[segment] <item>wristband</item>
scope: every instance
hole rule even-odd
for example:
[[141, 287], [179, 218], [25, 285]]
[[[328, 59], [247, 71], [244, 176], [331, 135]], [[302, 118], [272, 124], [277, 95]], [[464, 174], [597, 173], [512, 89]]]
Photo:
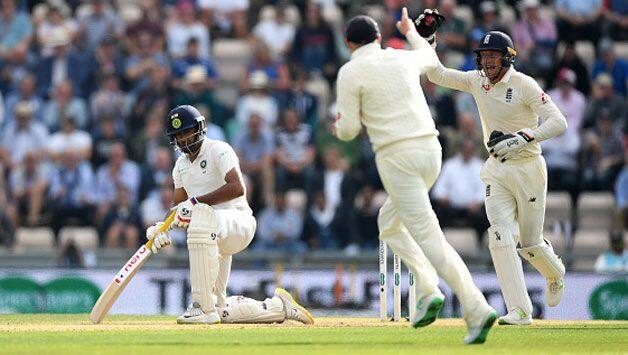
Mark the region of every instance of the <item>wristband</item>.
[[192, 204], [192, 205], [196, 205], [198, 202], [197, 198], [196, 197], [192, 197], [191, 199], [190, 197], [190, 200]]

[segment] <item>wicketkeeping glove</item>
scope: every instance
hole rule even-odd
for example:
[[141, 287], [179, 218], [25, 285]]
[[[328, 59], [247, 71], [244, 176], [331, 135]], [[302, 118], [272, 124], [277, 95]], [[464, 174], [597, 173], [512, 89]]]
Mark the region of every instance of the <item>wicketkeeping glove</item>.
[[415, 21], [415, 26], [420, 36], [427, 39], [430, 44], [433, 42], [435, 33], [445, 20], [444, 16], [440, 15], [437, 9], [426, 9]]
[[153, 254], [157, 254], [162, 247], [170, 245], [173, 242], [167, 231], [154, 235], [163, 224], [163, 222], [159, 222], [154, 225], [149, 227], [146, 231], [146, 238], [150, 240], [152, 237], [153, 243], [151, 247]]
[[531, 142], [535, 139], [532, 131], [528, 129], [523, 129], [515, 134], [504, 134], [498, 131], [491, 132], [491, 138], [487, 144], [490, 149], [489, 153], [502, 162], [511, 159], [521, 152]]

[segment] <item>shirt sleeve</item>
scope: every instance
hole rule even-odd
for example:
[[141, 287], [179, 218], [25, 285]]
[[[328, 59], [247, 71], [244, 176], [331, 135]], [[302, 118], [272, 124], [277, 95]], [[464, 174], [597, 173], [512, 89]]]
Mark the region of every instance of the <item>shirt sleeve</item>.
[[360, 91], [357, 83], [348, 72], [349, 67], [345, 66], [339, 71], [337, 83], [337, 106], [338, 110], [335, 121], [337, 136], [340, 140], [348, 141], [357, 136], [361, 128], [360, 120], [361, 114]]
[[235, 152], [231, 146], [227, 144], [220, 144], [216, 149], [215, 162], [218, 169], [220, 173], [224, 178], [229, 171], [236, 167], [239, 163], [237, 156]]
[[417, 32], [410, 32], [407, 37], [408, 41], [411, 45], [413, 54], [417, 57], [415, 60], [422, 73], [423, 72], [427, 72], [436, 69], [439, 63], [439, 61], [433, 46], [429, 44], [426, 39], [422, 38]]
[[172, 172], [172, 175], [175, 189], [179, 188], [183, 188], [183, 184], [181, 175], [180, 173], [178, 164], [175, 163], [175, 165]]
[[527, 77], [522, 81], [525, 104], [544, 122], [533, 130], [535, 140], [539, 142], [546, 140], [561, 134], [567, 129], [567, 122], [564, 116], [553, 102], [548, 94], [543, 91], [534, 79]]

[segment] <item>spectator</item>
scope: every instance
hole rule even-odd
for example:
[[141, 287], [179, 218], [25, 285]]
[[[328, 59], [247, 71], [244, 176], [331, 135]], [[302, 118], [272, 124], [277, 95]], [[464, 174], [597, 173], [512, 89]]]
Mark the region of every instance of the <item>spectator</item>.
[[601, 109], [600, 116], [596, 117], [596, 124], [595, 128], [588, 130], [585, 135], [584, 160], [584, 178], [585, 188], [589, 190], [611, 190], [613, 186], [615, 179], [621, 169], [624, 157], [623, 138], [618, 130], [613, 128], [613, 122], [608, 109]]
[[82, 268], [86, 266], [84, 255], [73, 239], [68, 239], [59, 249], [58, 262], [58, 266], [62, 268]]
[[259, 71], [263, 71], [269, 78], [271, 88], [277, 90], [289, 90], [291, 83], [290, 74], [287, 66], [281, 58], [273, 58], [268, 46], [260, 41], [256, 41], [253, 56], [250, 61], [247, 68], [246, 74], [242, 83], [242, 89], [246, 90], [250, 87], [251, 83], [252, 74]]
[[623, 233], [620, 229], [611, 231], [609, 236], [610, 240], [610, 250], [598, 256], [594, 267], [596, 272], [601, 273], [623, 273], [628, 272], [628, 250], [625, 249], [623, 237]]
[[3, 129], [0, 141], [0, 161], [3, 161], [4, 165], [10, 167], [21, 162], [26, 153], [30, 151], [34, 153], [38, 159], [45, 158], [48, 141], [48, 132], [45, 126], [38, 122], [33, 120], [34, 110], [29, 102], [19, 102], [14, 108], [15, 121], [10, 123]]
[[475, 230], [478, 244], [481, 245], [483, 234], [489, 226], [483, 207], [485, 188], [480, 178], [480, 171], [483, 165], [482, 160], [474, 155], [474, 143], [471, 139], [461, 143], [459, 154], [445, 161], [440, 175], [433, 188], [432, 193], [434, 200], [435, 211], [442, 226], [469, 226]]
[[578, 199], [578, 195], [582, 189], [581, 182], [581, 176], [579, 160], [579, 156], [581, 145], [581, 139], [579, 130], [569, 127], [564, 133], [553, 138], [551, 142], [541, 141], [542, 152], [546, 162], [548, 178], [548, 190], [553, 191], [565, 191], [569, 192], [574, 213]]
[[596, 60], [593, 66], [592, 73], [592, 77], [596, 77], [601, 73], [608, 73], [613, 79], [615, 92], [624, 96], [626, 95], [626, 82], [628, 79], [628, 62], [623, 58], [616, 58], [613, 42], [607, 39], [603, 39], [599, 45], [599, 50], [600, 56]]
[[91, 95], [89, 104], [91, 115], [93, 122], [98, 122], [105, 116], [118, 118], [119, 125], [118, 129], [123, 129], [123, 123], [126, 122], [130, 112], [130, 107], [131, 101], [127, 94], [122, 91], [119, 86], [119, 81], [115, 74], [109, 73], [102, 76], [100, 80], [99, 88]]
[[86, 162], [81, 162], [80, 156], [75, 151], [69, 151], [62, 155], [62, 161], [53, 171], [51, 176], [49, 193], [50, 197], [50, 209], [52, 213], [51, 226], [57, 235], [62, 226], [73, 224], [91, 224], [92, 219], [93, 207], [95, 199], [94, 188], [94, 177], [90, 164]]
[[263, 129], [262, 118], [257, 114], [253, 113], [248, 121], [247, 127], [242, 133], [238, 135], [234, 141], [234, 149], [238, 157], [242, 171], [252, 182], [255, 187], [252, 192], [251, 206], [254, 211], [260, 210], [263, 206], [272, 202], [272, 193], [274, 186], [272, 164], [272, 156], [274, 149], [274, 139], [272, 131]]
[[428, 80], [425, 78], [420, 79], [426, 99], [432, 113], [434, 119], [439, 127], [449, 126], [450, 127], [454, 127], [456, 123], [456, 119], [457, 113], [455, 109], [455, 103], [452, 96], [447, 91], [439, 90], [437, 85]]
[[333, 224], [335, 213], [335, 208], [329, 203], [326, 200], [324, 191], [318, 191], [314, 193], [310, 206], [307, 210], [302, 233], [302, 238], [308, 245], [309, 249], [329, 249], [337, 247], [335, 231], [334, 232]]
[[[141, 15], [138, 20], [126, 28], [126, 38], [132, 38], [137, 34], [146, 31], [150, 32], [156, 42], [156, 46], [159, 48], [164, 48], [166, 42], [164, 36], [164, 29], [162, 24], [167, 16], [164, 10], [168, 7], [163, 6], [161, 0], [142, 0], [138, 2], [139, 8], [140, 6]], [[169, 3], [173, 3], [173, 1], [169, 1]]]
[[167, 182], [171, 178], [174, 161], [171, 147], [160, 147], [156, 148], [154, 159], [143, 166], [141, 170], [140, 189], [140, 199], [143, 199], [150, 193], [159, 186]]
[[249, 0], [231, 0], [227, 1], [221, 0], [198, 0], [197, 3], [202, 12], [205, 24], [212, 30], [216, 29], [220, 36], [228, 36], [240, 38], [245, 38], [247, 34], [247, 26], [246, 22], [247, 16], [247, 11], [249, 8]]
[[87, 130], [91, 126], [86, 103], [82, 98], [73, 95], [72, 85], [69, 81], [65, 80], [60, 82], [55, 86], [53, 94], [44, 107], [44, 113], [43, 115], [44, 123], [52, 133], [60, 128], [63, 117], [71, 117], [74, 121], [75, 126], [83, 130]]
[[318, 126], [319, 110], [317, 98], [305, 89], [306, 79], [306, 74], [300, 70], [296, 75], [293, 87], [286, 97], [286, 103], [282, 105], [280, 103], [281, 109], [292, 108], [296, 110], [301, 118], [302, 116], [305, 122], [314, 130], [316, 130]]
[[0, 0], [0, 26], [3, 30], [0, 33], [0, 64], [9, 63], [22, 62], [27, 57], [33, 34], [33, 28], [32, 23], [28, 15], [22, 12], [17, 11], [15, 0]]
[[300, 118], [295, 110], [289, 109], [284, 112], [283, 119], [283, 127], [279, 129], [276, 137], [277, 141], [277, 148], [275, 152], [277, 186], [283, 190], [287, 190], [293, 188], [304, 189], [310, 193], [314, 170], [314, 165], [315, 151], [313, 135], [311, 128], [307, 125], [300, 122]]
[[93, 52], [106, 36], [111, 36], [117, 39], [121, 38], [124, 31], [124, 23], [114, 11], [107, 9], [109, 1], [105, 0], [91, 0], [91, 6], [90, 10], [86, 15], [79, 19], [79, 36], [82, 40], [84, 48]]
[[615, 93], [613, 87], [613, 81], [609, 74], [602, 73], [597, 76], [595, 80], [591, 97], [584, 113], [583, 124], [583, 128], [589, 128], [594, 127], [598, 118], [603, 110], [607, 110], [609, 115], [614, 122], [615, 127], [619, 130], [626, 127], [622, 127], [626, 120], [627, 108], [625, 100]]
[[308, 2], [307, 8], [304, 21], [297, 31], [292, 46], [292, 51], [291, 56], [294, 63], [310, 75], [319, 76], [323, 76], [329, 80], [335, 80], [336, 73], [339, 62], [333, 30], [322, 18], [320, 5], [313, 2]]
[[50, 2], [46, 7], [45, 19], [37, 26], [37, 41], [40, 47], [40, 52], [43, 57], [46, 57], [52, 55], [53, 51], [51, 40], [55, 38], [57, 32], [63, 32], [68, 35], [71, 40], [75, 37], [78, 29], [78, 25], [76, 21], [70, 17], [70, 10], [64, 2]]
[[111, 147], [108, 161], [98, 169], [96, 176], [96, 193], [98, 197], [98, 213], [97, 217], [102, 221], [101, 217], [104, 217], [106, 212], [110, 210], [111, 205], [117, 203], [116, 199], [120, 188], [124, 188], [129, 197], [130, 203], [133, 205], [137, 203], [139, 196], [140, 170], [136, 163], [127, 159], [125, 146], [121, 143], [114, 143]]
[[250, 75], [249, 82], [249, 92], [240, 98], [236, 104], [236, 109], [235, 116], [237, 127], [246, 127], [248, 120], [253, 113], [257, 113], [263, 120], [263, 129], [272, 130], [277, 122], [278, 114], [278, 105], [274, 98], [268, 93], [269, 85], [269, 79], [267, 74], [263, 71], [255, 71]]
[[488, 153], [486, 149], [482, 134], [476, 124], [477, 120], [470, 112], [462, 112], [458, 117], [456, 130], [449, 128], [442, 130], [444, 136], [447, 143], [445, 147], [444, 156], [448, 157], [452, 156], [461, 151], [461, 146], [465, 140], [471, 140], [474, 144], [474, 150], [480, 157], [484, 158], [488, 157]]
[[137, 95], [132, 117], [128, 125], [129, 129], [134, 133], [141, 129], [145, 125], [148, 114], [153, 108], [158, 107], [166, 109], [170, 106], [170, 98], [172, 94], [169, 79], [169, 69], [164, 66], [155, 66], [148, 74], [147, 81], [147, 85], [141, 89]]
[[586, 96], [588, 96], [591, 90], [589, 76], [589, 71], [584, 63], [578, 55], [575, 49], [575, 46], [573, 42], [569, 43], [565, 43], [565, 48], [562, 57], [555, 63], [550, 75], [549, 74], [547, 87], [553, 87], [559, 71], [564, 68], [572, 69], [576, 75], [577, 80], [575, 88]]
[[[147, 88], [151, 85], [150, 78], [155, 71], [164, 68], [169, 68], [169, 59], [157, 46], [156, 40], [150, 32], [145, 30], [136, 35], [137, 52], [126, 58], [125, 67], [125, 77], [131, 84], [132, 92], [137, 93]], [[164, 72], [168, 75], [168, 69]]]
[[484, 37], [484, 31], [478, 28], [475, 28], [470, 32], [469, 37], [470, 47], [471, 51], [466, 54], [465, 59], [463, 63], [460, 68], [460, 70], [465, 71], [470, 71], [477, 70], [476, 57], [474, 50], [478, 48], [480, 43]]
[[115, 199], [115, 203], [111, 204], [104, 218], [103, 227], [104, 225], [105, 246], [109, 248], [118, 248], [120, 244], [129, 249], [134, 249], [138, 246], [141, 224], [141, 219], [136, 207], [132, 203], [130, 193], [122, 185], [118, 185]]
[[444, 44], [445, 50], [449, 49], [464, 53], [467, 49], [466, 36], [466, 28], [467, 26], [464, 21], [455, 14], [456, 5], [456, 0], [440, 0], [439, 12], [447, 19], [441, 26], [438, 31], [439, 38], [437, 42], [440, 44]]
[[[106, 162], [111, 150], [112, 146], [116, 143], [123, 141], [124, 135], [122, 131], [116, 127], [116, 122], [111, 116], [103, 116], [99, 121], [97, 126], [94, 131], [93, 136], [93, 145], [92, 164], [96, 169]], [[141, 135], [140, 139], [136, 139], [132, 143], [141, 141]]]
[[555, 4], [557, 16], [557, 25], [559, 36], [563, 41], [572, 42], [580, 40], [586, 40], [590, 41], [595, 45], [598, 41], [600, 37], [600, 18], [603, 12], [603, 5], [602, 0], [590, 0], [586, 1], [576, 0], [557, 0]]
[[190, 68], [199, 66], [205, 70], [206, 78], [205, 82], [208, 89], [216, 89], [218, 74], [216, 70], [214, 62], [209, 57], [201, 58], [199, 51], [199, 40], [195, 37], [191, 37], [187, 43], [185, 54], [183, 57], [174, 61], [172, 67], [172, 72], [174, 76], [174, 81], [173, 86], [178, 89], [185, 89], [184, 76], [188, 75]]
[[322, 183], [322, 187], [326, 203], [334, 209], [342, 204], [342, 186], [351, 180], [349, 172], [349, 162], [342, 156], [338, 147], [331, 145], [325, 149], [323, 159], [323, 170], [320, 178], [315, 180]]
[[286, 206], [285, 195], [284, 191], [276, 191], [274, 201], [274, 206], [267, 206], [260, 214], [258, 218], [258, 235], [255, 247], [260, 250], [276, 250], [294, 253], [299, 253], [305, 251], [306, 247], [300, 239], [303, 223], [303, 219], [298, 211]]
[[186, 53], [186, 46], [189, 46], [189, 40], [195, 38], [198, 44], [198, 57], [205, 59], [210, 57], [210, 38], [208, 29], [199, 21], [195, 17], [195, 11], [193, 2], [189, 0], [179, 0], [174, 10], [174, 18], [166, 28], [167, 36], [167, 42], [168, 52], [171, 57], [176, 58], [183, 57]]
[[47, 97], [51, 95], [51, 91], [64, 81], [69, 81], [74, 91], [81, 97], [86, 98], [88, 94], [87, 87], [91, 73], [88, 63], [88, 58], [71, 47], [71, 40], [68, 34], [64, 32], [54, 32], [48, 43], [52, 49], [52, 55], [44, 58], [39, 62], [37, 69], [37, 74], [38, 92], [43, 97]]
[[520, 21], [518, 21], [513, 30], [513, 34], [518, 61], [531, 74], [537, 76], [545, 76], [551, 68], [554, 61], [554, 53], [557, 40], [556, 26], [553, 21], [544, 17], [540, 12], [538, 0], [522, 0], [520, 7], [523, 13]]
[[196, 106], [204, 106], [208, 108], [210, 113], [220, 113], [221, 108], [214, 98], [212, 85], [215, 85], [215, 80], [212, 84], [212, 79], [208, 79], [207, 73], [205, 67], [200, 65], [189, 66], [185, 76], [182, 82], [181, 90], [178, 91], [174, 100], [174, 105], [181, 105], [186, 104]]
[[498, 9], [496, 4], [492, 1], [481, 1], [479, 8], [480, 12], [480, 16], [476, 24], [476, 29], [480, 29], [484, 33], [491, 31], [501, 31], [507, 33], [511, 32], [500, 22], [499, 17]]
[[272, 17], [265, 19], [261, 19], [255, 26], [252, 31], [255, 36], [266, 44], [275, 58], [282, 56], [289, 52], [294, 38], [296, 29], [294, 25], [286, 20], [286, 9], [287, 5], [285, 2], [281, 2], [276, 6]]
[[48, 144], [48, 148], [50, 156], [53, 160], [58, 162], [62, 159], [62, 155], [67, 151], [71, 150], [77, 153], [81, 161], [89, 161], [92, 153], [92, 138], [87, 132], [76, 129], [75, 119], [71, 116], [65, 116], [61, 123], [61, 130], [51, 135], [50, 140]]
[[34, 116], [37, 121], [43, 121], [42, 114], [44, 105], [44, 101], [37, 95], [36, 88], [36, 78], [31, 74], [27, 74], [22, 78], [16, 91], [7, 96], [5, 106], [6, 107], [4, 124], [7, 125], [15, 120], [14, 112], [16, 107], [19, 102], [28, 102], [33, 111]]
[[210, 111], [208, 107], [204, 105], [196, 105], [197, 108], [201, 114], [205, 117], [206, 127], [206, 137], [213, 140], [217, 140], [226, 142], [227, 140], [223, 129], [219, 126], [214, 123], [214, 118]]
[[163, 118], [166, 112], [157, 106], [149, 112], [146, 124], [130, 143], [132, 155], [135, 161], [142, 163], [154, 164], [159, 147], [167, 147], [172, 150], [168, 139], [164, 133]]
[[557, 87], [549, 91], [548, 93], [556, 105], [566, 118], [568, 125], [567, 129], [575, 132], [579, 132], [582, 126], [583, 116], [586, 106], [586, 98], [582, 93], [575, 89], [575, 85], [577, 81], [576, 75], [571, 69], [563, 68], [558, 72], [557, 79]]
[[45, 200], [45, 195], [49, 182], [49, 175], [45, 164], [39, 161], [35, 154], [28, 152], [24, 157], [23, 162], [18, 165], [11, 171], [10, 180], [10, 189], [13, 201], [16, 203], [19, 217], [25, 216], [24, 220], [19, 221], [20, 225], [24, 225], [33, 226], [41, 223], [42, 212]]
[[626, 30], [628, 27], [628, 6], [624, 0], [611, 0], [605, 2], [606, 6], [603, 12], [606, 21], [603, 24], [603, 33], [617, 41], [628, 41], [628, 35]]
[[357, 229], [357, 233], [354, 234], [358, 237], [357, 243], [361, 248], [374, 249], [378, 246], [378, 236], [379, 236], [377, 220], [379, 212], [380, 206], [376, 205], [374, 200], [376, 191], [372, 185], [366, 184], [360, 191], [356, 199], [355, 208], [355, 218]]
[[[97, 81], [95, 80], [108, 76], [113, 76], [117, 78], [124, 78], [124, 61], [122, 55], [120, 54], [116, 45], [116, 40], [110, 36], [105, 36], [90, 59], [91, 61], [90, 65], [94, 68], [92, 72], [92, 76], [91, 80]], [[96, 88], [89, 86], [89, 92], [90, 96]], [[100, 78], [94, 78], [97, 74]]]

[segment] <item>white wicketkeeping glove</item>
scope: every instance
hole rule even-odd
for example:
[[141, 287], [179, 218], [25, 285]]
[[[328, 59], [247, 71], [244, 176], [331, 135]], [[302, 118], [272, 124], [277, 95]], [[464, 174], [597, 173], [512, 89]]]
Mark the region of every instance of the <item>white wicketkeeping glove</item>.
[[172, 240], [167, 231], [154, 235], [163, 224], [163, 222], [159, 222], [154, 225], [149, 227], [146, 231], [146, 238], [150, 240], [152, 236], [153, 242], [151, 249], [153, 254], [157, 254], [160, 249], [171, 244]]
[[191, 198], [178, 204], [176, 207], [176, 212], [174, 220], [171, 226], [175, 227], [186, 228], [189, 224], [191, 220], [192, 210], [193, 205], [197, 202], [195, 198]]
[[524, 150], [527, 145], [535, 139], [532, 130], [528, 129], [522, 129], [511, 137], [512, 138], [505, 139], [496, 144], [489, 152], [492, 155], [498, 159], [502, 162], [513, 158], [517, 156], [520, 152]]

